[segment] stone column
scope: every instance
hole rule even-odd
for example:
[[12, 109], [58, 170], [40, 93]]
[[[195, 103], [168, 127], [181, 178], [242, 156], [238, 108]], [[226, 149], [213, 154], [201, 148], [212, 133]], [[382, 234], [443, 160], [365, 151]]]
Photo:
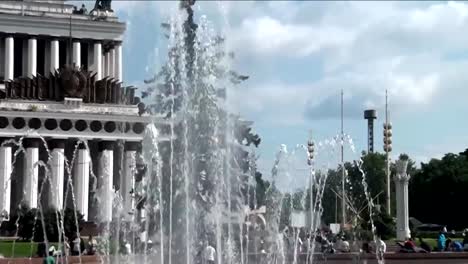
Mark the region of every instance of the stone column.
[[135, 205], [134, 196], [135, 180], [136, 164], [136, 160], [137, 150], [140, 144], [139, 142], [125, 142], [125, 149], [124, 172], [121, 176], [120, 183], [120, 193], [123, 199], [123, 207], [124, 213], [128, 218], [128, 220], [131, 220], [134, 213]]
[[94, 68], [93, 70], [97, 73], [96, 78], [96, 80], [101, 80], [103, 76], [102, 71], [102, 45], [100, 42], [96, 42], [95, 44], [94, 42]]
[[411, 237], [409, 226], [409, 221], [408, 198], [408, 185], [410, 177], [407, 173], [408, 160], [403, 160], [399, 159], [396, 163], [397, 170], [394, 178], [395, 182], [396, 193], [397, 219], [397, 240], [404, 240], [409, 237]]
[[73, 44], [73, 58], [72, 56], [73, 61], [72, 61], [76, 66], [81, 68], [81, 43], [77, 41], [74, 41]]
[[25, 157], [25, 163], [23, 175], [23, 198], [25, 204], [30, 208], [37, 208], [38, 202], [38, 178], [39, 168], [37, 164], [39, 160], [39, 147], [41, 143], [40, 139], [34, 139], [24, 139], [24, 147], [26, 148]]
[[123, 81], [122, 70], [122, 48], [121, 44], [119, 44], [115, 46], [115, 57], [114, 76], [117, 80], [122, 81]]
[[65, 157], [64, 151], [65, 145], [65, 141], [63, 140], [55, 139], [50, 142], [51, 156], [51, 169], [50, 188], [50, 192], [48, 196], [49, 200], [48, 203], [50, 207], [56, 210], [62, 210], [63, 208], [64, 173]]
[[10, 144], [5, 144], [0, 147], [0, 221], [9, 219], [10, 212], [11, 198], [11, 184], [12, 162], [12, 148]]
[[108, 74], [111, 78], [115, 78], [115, 49], [113, 48], [109, 50], [109, 61], [108, 70]]
[[50, 72], [53, 73], [58, 69], [60, 68], [59, 61], [59, 41], [55, 39], [51, 41], [50, 45], [51, 49], [50, 56]]
[[109, 52], [105, 52], [104, 55], [103, 60], [104, 58], [103, 65], [103, 72], [104, 76], [102, 77], [108, 77], [109, 75]]
[[31, 78], [37, 74], [37, 39], [35, 38], [30, 38], [28, 41], [28, 56], [27, 75], [30, 79]]
[[100, 141], [99, 144], [100, 157], [99, 160], [99, 175], [98, 184], [100, 205], [99, 212], [100, 217], [99, 218], [100, 222], [112, 222], [112, 210], [114, 194], [113, 183], [113, 171], [114, 141]]
[[76, 158], [76, 162], [74, 166], [74, 176], [73, 180], [75, 201], [76, 203], [76, 208], [80, 213], [84, 215], [84, 220], [88, 222], [89, 196], [89, 183], [90, 161], [89, 150], [85, 148], [84, 144], [80, 144]]
[[13, 80], [14, 76], [14, 38], [11, 36], [5, 37], [5, 80]]

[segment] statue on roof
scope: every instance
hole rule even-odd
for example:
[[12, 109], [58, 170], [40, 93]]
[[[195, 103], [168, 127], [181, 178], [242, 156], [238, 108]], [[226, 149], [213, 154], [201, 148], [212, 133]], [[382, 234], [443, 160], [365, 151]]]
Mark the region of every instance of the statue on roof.
[[97, 10], [102, 11], [106, 11], [113, 12], [113, 10], [111, 8], [111, 4], [112, 0], [96, 0], [94, 9], [91, 11]]
[[180, 8], [184, 8], [186, 9], [194, 5], [196, 1], [197, 0], [181, 0], [180, 3]]

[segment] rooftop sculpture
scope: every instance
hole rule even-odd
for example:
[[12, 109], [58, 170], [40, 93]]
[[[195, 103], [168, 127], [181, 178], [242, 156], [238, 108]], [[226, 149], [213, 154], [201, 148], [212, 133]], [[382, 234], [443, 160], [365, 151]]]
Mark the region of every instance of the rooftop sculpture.
[[94, 10], [105, 11], [113, 12], [113, 10], [111, 8], [111, 4], [112, 0], [96, 0], [94, 9], [90, 12], [93, 12]]

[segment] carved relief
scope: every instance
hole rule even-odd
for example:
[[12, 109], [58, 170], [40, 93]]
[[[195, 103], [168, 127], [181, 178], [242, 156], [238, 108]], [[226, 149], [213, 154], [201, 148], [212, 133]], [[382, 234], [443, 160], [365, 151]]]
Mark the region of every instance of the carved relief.
[[95, 81], [96, 73], [87, 71], [71, 66], [66, 66], [61, 69], [50, 74], [50, 77], [46, 77], [39, 74], [33, 78], [21, 77], [5, 82], [5, 91], [0, 91], [0, 99], [14, 99], [37, 100], [64, 101], [64, 97], [78, 98], [82, 98], [84, 103], [111, 104], [122, 104], [131, 105], [135, 104], [135, 87], [123, 87], [122, 83], [107, 77], [101, 80]]
[[85, 92], [87, 80], [85, 74], [77, 68], [72, 66], [65, 66], [60, 72], [59, 78], [60, 80], [60, 84], [64, 89], [64, 93], [66, 97], [71, 97], [82, 98]]

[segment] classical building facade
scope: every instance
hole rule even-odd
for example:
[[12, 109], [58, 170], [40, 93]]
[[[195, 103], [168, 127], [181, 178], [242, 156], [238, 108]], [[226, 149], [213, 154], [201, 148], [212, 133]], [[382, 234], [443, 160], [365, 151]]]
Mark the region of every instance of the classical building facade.
[[74, 207], [84, 215], [85, 220], [92, 221], [96, 216], [102, 221], [112, 221], [112, 202], [116, 189], [120, 192], [125, 210], [132, 212], [135, 203], [133, 194], [136, 156], [144, 136], [146, 126], [150, 121], [149, 116], [144, 113], [144, 106], [135, 95], [135, 88], [123, 86], [122, 61], [122, 45], [125, 23], [119, 21], [112, 11], [101, 9], [91, 11], [79, 10], [62, 0], [25, 0], [21, 1], [0, 1], [0, 135], [2, 142], [0, 149], [0, 209], [4, 220], [22, 203], [31, 208], [59, 208]]

